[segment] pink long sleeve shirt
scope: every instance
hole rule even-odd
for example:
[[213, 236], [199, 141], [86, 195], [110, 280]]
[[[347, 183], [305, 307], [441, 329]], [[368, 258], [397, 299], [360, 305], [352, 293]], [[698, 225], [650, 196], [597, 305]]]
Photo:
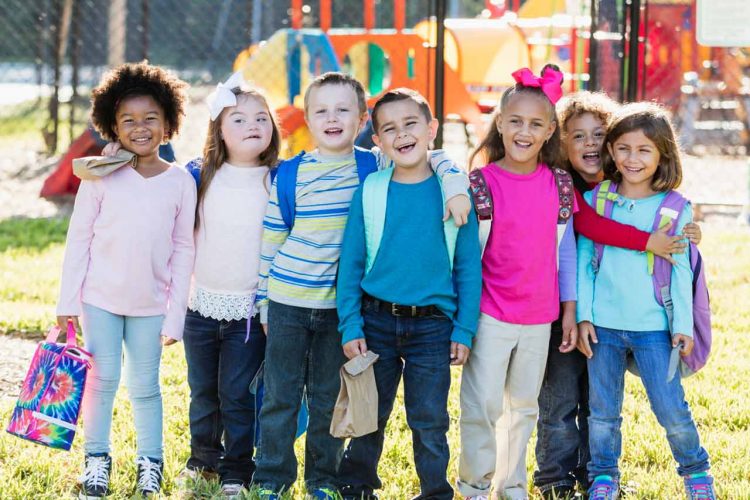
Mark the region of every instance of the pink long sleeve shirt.
[[182, 336], [194, 256], [194, 241], [193, 232], [196, 197], [195, 183], [189, 172], [173, 164], [164, 173], [146, 179], [130, 167], [124, 167], [99, 180], [81, 182], [68, 230], [57, 315], [81, 316], [83, 302], [118, 315], [131, 316], [165, 315], [162, 335], [180, 340]]

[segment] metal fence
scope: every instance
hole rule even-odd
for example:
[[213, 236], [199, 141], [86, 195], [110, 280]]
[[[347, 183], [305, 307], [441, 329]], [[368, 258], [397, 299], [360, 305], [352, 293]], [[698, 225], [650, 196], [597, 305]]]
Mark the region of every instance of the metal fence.
[[[437, 38], [433, 24], [416, 39], [413, 30], [421, 21], [436, 17], [439, 7], [447, 5], [448, 18], [485, 15], [502, 2], [478, 0], [273, 0], [0, 0], [0, 151], [10, 148], [59, 153], [87, 127], [88, 94], [106, 69], [124, 61], [148, 60], [173, 70], [193, 85], [195, 95], [206, 95], [208, 88], [229, 75], [236, 66], [243, 67], [254, 82], [273, 94], [274, 102], [291, 126], [299, 119], [284, 113], [311, 75], [329, 67], [321, 38], [304, 28], [322, 28], [332, 34], [327, 42], [336, 54], [335, 67], [355, 73], [373, 95], [395, 82], [404, 82], [426, 94], [434, 104], [438, 100]], [[574, 65], [570, 88], [602, 89], [618, 99], [656, 99], [673, 109], [684, 147], [692, 153], [744, 154], [750, 145], [749, 53], [744, 49], [709, 49], [695, 43], [695, 1], [683, 0], [567, 0], [577, 5], [571, 34], [552, 26], [557, 20], [550, 18], [549, 28], [538, 28], [547, 46], [534, 45], [526, 32], [528, 44], [534, 66], [550, 55], [566, 58]], [[480, 87], [486, 82], [458, 80], [443, 87], [448, 97]], [[283, 54], [248, 63], [250, 55], [269, 52], [272, 45]], [[506, 8], [521, 8], [534, 0], [507, 0]]]

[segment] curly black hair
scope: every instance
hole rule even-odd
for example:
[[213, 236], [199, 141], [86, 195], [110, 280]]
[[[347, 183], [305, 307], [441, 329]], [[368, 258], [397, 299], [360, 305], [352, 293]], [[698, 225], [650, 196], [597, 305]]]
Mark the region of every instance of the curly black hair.
[[92, 105], [91, 116], [92, 122], [97, 131], [106, 139], [112, 141], [117, 140], [117, 135], [114, 130], [117, 108], [121, 101], [126, 98], [139, 96], [151, 96], [163, 110], [167, 126], [165, 138], [170, 139], [179, 130], [184, 113], [184, 109], [187, 99], [186, 89], [189, 85], [160, 67], [148, 64], [145, 60], [138, 63], [127, 63], [114, 68], [106, 73], [97, 87], [93, 89], [91, 99]]

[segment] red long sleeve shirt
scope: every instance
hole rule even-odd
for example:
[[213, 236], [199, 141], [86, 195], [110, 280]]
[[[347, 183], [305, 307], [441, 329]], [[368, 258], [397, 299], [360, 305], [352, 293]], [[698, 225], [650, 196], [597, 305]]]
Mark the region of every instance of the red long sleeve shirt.
[[578, 189], [574, 189], [579, 210], [574, 217], [574, 227], [575, 231], [598, 243], [645, 252], [650, 233], [639, 230], [632, 226], [620, 223], [597, 214], [594, 208], [587, 203]]

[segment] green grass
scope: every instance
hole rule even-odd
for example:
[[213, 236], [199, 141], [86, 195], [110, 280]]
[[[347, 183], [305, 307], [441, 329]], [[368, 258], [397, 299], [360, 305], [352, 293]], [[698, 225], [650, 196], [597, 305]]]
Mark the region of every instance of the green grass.
[[[750, 388], [750, 361], [747, 354], [750, 350], [750, 260], [747, 249], [750, 245], [750, 235], [745, 230], [716, 232], [706, 227], [702, 247], [707, 264], [714, 315], [714, 351], [708, 367], [685, 383], [686, 393], [704, 445], [709, 450], [720, 499], [750, 499]], [[52, 323], [66, 222], [54, 220], [0, 222], [0, 331], [37, 334]], [[632, 499], [677, 499], [685, 496], [663, 432], [654, 418], [639, 380], [628, 375], [624, 408], [622, 473], [623, 482]], [[0, 496], [4, 499], [55, 499], [73, 494], [82, 459], [82, 438], [78, 437], [70, 453], [50, 450], [4, 434], [0, 439]], [[162, 379], [165, 414], [166, 496], [184, 496], [174, 486], [174, 480], [189, 455], [188, 391], [183, 350], [180, 344], [164, 349]], [[402, 407], [398, 406], [390, 421], [380, 470], [385, 486], [381, 493], [381, 499], [403, 499], [418, 493], [418, 483], [413, 465], [410, 436]], [[115, 407], [112, 437], [114, 452], [113, 498], [127, 498], [134, 493], [134, 468], [135, 439], [130, 408], [125, 391], [120, 391]], [[457, 421], [459, 370], [455, 370], [449, 405], [452, 418], [449, 436], [452, 453], [449, 475], [455, 481], [459, 446]], [[210, 498], [219, 494], [218, 483], [201, 481], [197, 484], [194, 498]], [[15, 400], [11, 396], [0, 400], [0, 420], [5, 426]], [[534, 470], [533, 451], [527, 459], [528, 471]], [[293, 497], [299, 499], [301, 490], [298, 484]], [[303, 456], [298, 442], [298, 458]]]
[[[36, 149], [45, 149], [43, 130], [46, 126], [52, 132], [52, 123], [50, 119], [49, 98], [44, 98], [38, 101], [34, 100], [27, 101], [14, 105], [0, 108], [0, 147], [9, 148], [20, 144], [37, 144]], [[69, 145], [71, 136], [70, 117], [70, 103], [61, 103], [58, 109], [59, 122], [58, 127], [58, 151], [65, 151]], [[80, 99], [76, 101], [75, 118], [75, 123], [73, 127], [73, 137], [79, 135], [85, 128], [89, 113], [89, 102]]]

